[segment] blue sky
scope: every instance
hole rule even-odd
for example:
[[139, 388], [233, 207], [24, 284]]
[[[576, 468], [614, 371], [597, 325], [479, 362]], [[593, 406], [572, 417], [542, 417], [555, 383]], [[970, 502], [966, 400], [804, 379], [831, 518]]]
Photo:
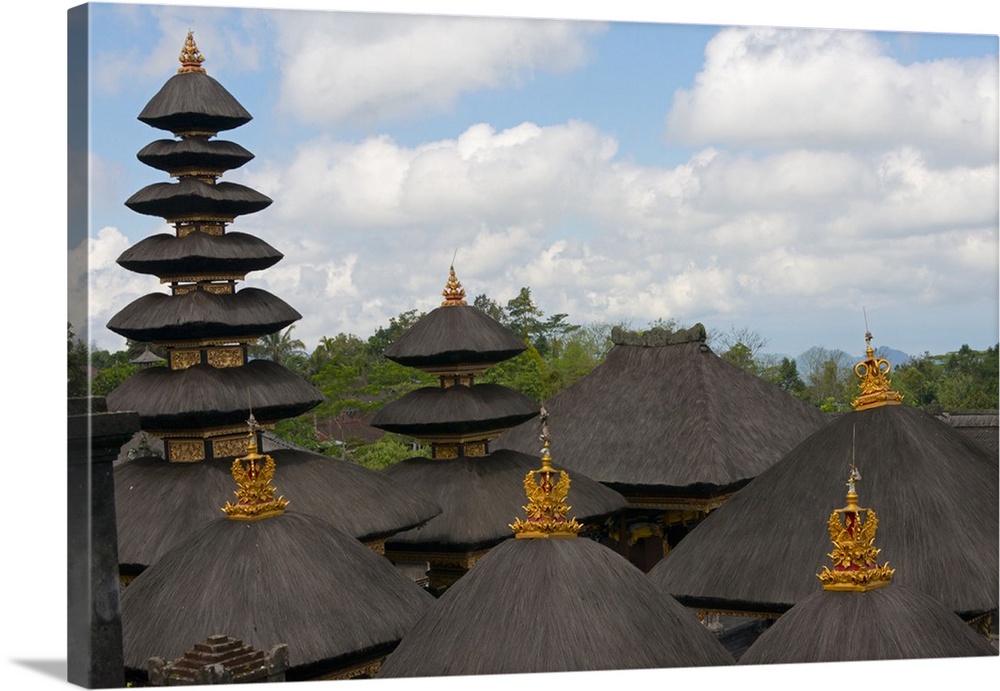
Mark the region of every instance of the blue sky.
[[225, 135], [256, 153], [256, 160], [226, 176], [271, 196], [276, 203], [264, 212], [237, 219], [232, 229], [258, 234], [287, 255], [277, 267], [249, 276], [247, 283], [276, 293], [304, 314], [294, 331], [311, 348], [321, 336], [345, 331], [365, 337], [401, 311], [435, 307], [452, 257], [470, 296], [485, 293], [504, 303], [526, 285], [546, 314], [565, 312], [576, 323], [603, 321], [643, 328], [656, 318], [705, 323], [711, 333], [751, 327], [768, 340], [766, 351], [795, 355], [814, 345], [862, 353], [865, 311], [876, 342], [915, 354], [994, 345], [998, 341], [997, 36], [890, 31], [818, 30], [659, 22], [446, 17], [339, 12], [94, 4], [91, 17], [91, 338], [104, 348], [119, 348], [124, 341], [102, 327], [115, 312], [142, 294], [162, 289], [154, 279], [129, 274], [112, 262], [127, 245], [167, 228], [161, 220], [137, 215], [122, 206], [128, 195], [165, 176], [136, 162], [134, 153], [161, 133], [136, 121], [137, 113], [174, 71], [187, 28], [193, 29], [208, 70], [254, 114], [254, 121]]

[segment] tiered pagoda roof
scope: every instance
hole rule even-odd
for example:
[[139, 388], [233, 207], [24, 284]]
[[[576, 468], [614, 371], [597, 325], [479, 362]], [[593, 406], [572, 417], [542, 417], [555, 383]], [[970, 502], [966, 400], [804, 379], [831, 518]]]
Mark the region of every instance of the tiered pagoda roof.
[[[143, 110], [139, 120], [173, 133], [177, 140], [159, 140], [139, 151], [139, 159], [178, 180], [147, 186], [125, 203], [135, 211], [165, 218], [175, 231], [146, 238], [124, 252], [117, 261], [128, 270], [155, 276], [170, 289], [138, 298], [111, 318], [108, 329], [135, 341], [156, 343], [166, 349], [166, 366], [145, 368], [107, 395], [109, 409], [138, 411], [143, 430], [163, 439], [163, 458], [144, 457], [117, 465], [115, 475], [121, 562], [132, 575], [155, 561], [181, 539], [216, 516], [212, 498], [228, 495], [228, 463], [246, 448], [244, 422], [252, 412], [265, 428], [311, 409], [322, 401], [322, 393], [299, 376], [274, 361], [249, 359], [249, 347], [260, 337], [283, 330], [302, 316], [295, 309], [267, 291], [254, 287], [236, 288], [250, 272], [271, 268], [283, 255], [263, 240], [228, 228], [237, 216], [262, 210], [272, 200], [244, 186], [217, 180], [222, 174], [248, 162], [254, 155], [236, 143], [216, 140], [217, 132], [243, 126], [251, 117], [226, 89], [205, 73], [200, 53], [190, 33], [180, 58], [181, 66]], [[420, 524], [440, 511], [432, 502], [412, 494], [381, 474], [307, 451], [284, 449], [274, 453], [286, 469], [286, 486], [299, 498], [299, 509], [330, 521], [348, 533], [377, 547], [386, 536]]]
[[[449, 585], [490, 548], [509, 537], [504, 525], [513, 501], [518, 502], [516, 480], [535, 465], [535, 456], [515, 451], [490, 449], [491, 441], [505, 429], [536, 417], [539, 406], [526, 396], [498, 385], [476, 383], [476, 378], [491, 365], [514, 356], [526, 349], [526, 345], [504, 326], [464, 300], [465, 293], [452, 268], [443, 295], [445, 300], [384, 351], [387, 358], [402, 364], [439, 376], [441, 386], [420, 388], [387, 405], [372, 419], [372, 426], [414, 437], [432, 446], [432, 458], [412, 457], [383, 471], [398, 482], [437, 501], [443, 512], [421, 527], [397, 534], [386, 542], [386, 555], [398, 561], [429, 562], [430, 588], [439, 591]], [[618, 494], [581, 475], [578, 479], [577, 509], [583, 522], [599, 522], [625, 505]]]
[[855, 483], [862, 476], [852, 467], [848, 483], [847, 506], [832, 513], [827, 524], [834, 547], [830, 555], [834, 568], [825, 567], [818, 575], [823, 586], [783, 614], [740, 658], [740, 664], [832, 662], [997, 655], [997, 650], [980, 634], [940, 602], [922, 592], [893, 583], [895, 571], [887, 562], [880, 565], [877, 558], [881, 550], [873, 545], [879, 525], [875, 510], [858, 507]]
[[[247, 454], [234, 460], [229, 471], [236, 482], [235, 501], [213, 504], [218, 517], [186, 537], [133, 580], [122, 594], [123, 645], [127, 678], [142, 683], [151, 660], [176, 659], [197, 642], [218, 634], [235, 638], [261, 651], [287, 644], [287, 680], [358, 677], [374, 675], [381, 661], [434, 600], [380, 555], [325, 521], [294, 509], [298, 498], [280, 496], [272, 482], [285, 469], [268, 454], [258, 453], [257, 434], [251, 417], [251, 433], [245, 440]], [[203, 497], [190, 497], [192, 505]]]
[[657, 589], [640, 570], [614, 551], [594, 541], [578, 537], [583, 525], [569, 515], [570, 476], [552, 467], [547, 433], [543, 431], [544, 443], [541, 468], [528, 471], [521, 483], [525, 515], [508, 526], [515, 536], [492, 550], [467, 574], [438, 599], [389, 656], [378, 673], [379, 678], [654, 668], [732, 664], [733, 659], [693, 613]]
[[966, 619], [997, 609], [999, 584], [998, 466], [996, 457], [948, 425], [901, 402], [888, 381], [889, 363], [873, 354], [869, 343], [868, 358], [854, 369], [863, 384], [854, 408], [802, 442], [701, 523], [649, 574], [652, 579], [684, 604], [709, 610], [777, 616], [815, 593], [815, 557], [826, 550], [824, 534], [802, 518], [838, 500], [831, 489], [839, 486], [857, 448], [857, 466], [864, 469], [866, 495], [884, 523], [879, 538], [898, 570], [893, 582], [929, 595]]

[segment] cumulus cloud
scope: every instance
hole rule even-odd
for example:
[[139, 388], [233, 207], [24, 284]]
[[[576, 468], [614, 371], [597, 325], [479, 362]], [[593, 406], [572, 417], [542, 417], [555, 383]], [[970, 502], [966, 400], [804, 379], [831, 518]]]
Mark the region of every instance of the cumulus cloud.
[[704, 65], [692, 88], [677, 91], [667, 122], [669, 136], [690, 143], [825, 149], [896, 148], [905, 145], [917, 146], [936, 159], [952, 162], [966, 158], [978, 163], [993, 159], [997, 144], [997, 63], [995, 58], [931, 61], [903, 66], [887, 55], [874, 34], [866, 32], [763, 28], [724, 29], [707, 44]]
[[287, 253], [288, 269], [276, 269], [271, 285], [306, 315], [319, 314], [314, 338], [341, 330], [368, 332], [405, 309], [431, 310], [437, 303], [452, 253], [458, 249], [458, 274], [472, 296], [483, 292], [503, 302], [528, 285], [546, 313], [566, 312], [576, 321], [646, 321], [658, 317], [743, 323], [766, 313], [777, 315], [800, 309], [803, 298], [822, 310], [863, 302], [867, 290], [878, 294], [885, 304], [908, 304], [915, 296], [926, 304], [942, 304], [974, 293], [996, 275], [997, 241], [997, 165], [934, 167], [912, 146], [870, 156], [853, 151], [795, 149], [756, 156], [706, 148], [673, 168], [644, 166], [617, 158], [617, 141], [587, 123], [570, 122], [545, 128], [529, 122], [501, 132], [477, 123], [455, 137], [407, 147], [381, 135], [353, 144], [324, 138], [305, 143], [285, 166], [271, 165], [260, 175], [279, 189], [262, 232]]
[[602, 29], [597, 23], [463, 17], [445, 17], [334, 13], [287, 13], [277, 17], [283, 79], [281, 87], [281, 103], [307, 123], [365, 122], [392, 120], [448, 110], [464, 92], [518, 85], [531, 78], [535, 71], [564, 72], [585, 63], [589, 55], [587, 37]]

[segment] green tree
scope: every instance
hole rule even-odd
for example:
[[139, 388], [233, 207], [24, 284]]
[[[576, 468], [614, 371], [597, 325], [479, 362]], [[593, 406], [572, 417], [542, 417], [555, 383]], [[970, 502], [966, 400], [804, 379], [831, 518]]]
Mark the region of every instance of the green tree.
[[408, 329], [419, 321], [425, 314], [415, 309], [400, 313], [398, 316], [390, 318], [388, 326], [379, 327], [367, 341], [369, 352], [373, 355], [381, 357], [387, 347], [393, 343]]
[[807, 386], [805, 394], [808, 401], [827, 412], [845, 411], [850, 409], [851, 402], [859, 392], [853, 372], [853, 368], [846, 353], [814, 346], [801, 355], [800, 359], [804, 364], [803, 378]]
[[106, 396], [126, 380], [139, 371], [140, 367], [126, 361], [114, 364], [109, 367], [104, 369], [94, 377], [91, 383], [91, 393], [95, 396]]
[[780, 361], [775, 364], [766, 366], [760, 376], [770, 381], [786, 392], [800, 398], [805, 397], [807, 386], [798, 373], [796, 361], [783, 356]]
[[68, 362], [67, 366], [68, 396], [73, 397], [88, 396], [89, 369], [88, 362], [88, 350], [86, 344], [76, 337], [72, 329], [72, 324], [68, 322], [67, 326], [68, 338]]
[[374, 470], [380, 470], [399, 462], [414, 457], [429, 457], [429, 451], [426, 447], [416, 446], [414, 440], [398, 435], [389, 433], [385, 435], [372, 444], [360, 446], [352, 450], [349, 458], [355, 463]]
[[257, 342], [251, 345], [249, 349], [250, 356], [255, 359], [265, 359], [273, 361], [285, 366], [298, 363], [295, 358], [299, 356], [304, 356], [305, 346], [301, 340], [292, 338], [291, 334], [295, 325], [291, 325], [286, 330], [273, 333], [259, 338]]

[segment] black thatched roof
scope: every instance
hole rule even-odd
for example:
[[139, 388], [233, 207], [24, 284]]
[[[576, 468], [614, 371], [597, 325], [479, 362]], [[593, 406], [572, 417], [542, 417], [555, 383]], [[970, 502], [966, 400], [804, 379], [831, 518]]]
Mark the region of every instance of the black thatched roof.
[[236, 99], [216, 80], [204, 73], [191, 72], [173, 75], [144, 107], [137, 119], [153, 127], [175, 133], [195, 130], [199, 131], [218, 132], [233, 129], [250, 121], [252, 117]]
[[856, 430], [856, 463], [862, 477], [859, 487], [863, 503], [876, 509], [879, 521], [879, 545], [897, 570], [893, 582], [925, 592], [958, 613], [978, 613], [998, 607], [998, 541], [998, 460], [941, 421], [904, 404], [847, 413], [804, 441], [704, 520], [649, 572], [652, 579], [685, 604], [725, 609], [783, 611], [815, 592], [818, 561], [830, 548], [826, 525], [828, 507], [840, 505], [851, 457], [852, 437]]
[[918, 591], [894, 584], [866, 592], [842, 592], [818, 590], [781, 616], [740, 658], [740, 664], [831, 662], [952, 657], [997, 655], [997, 651], [988, 641], [941, 603]]
[[472, 386], [455, 385], [448, 387], [425, 387], [412, 391], [378, 411], [371, 421], [371, 425], [387, 431], [410, 435], [417, 438], [444, 433], [463, 434], [503, 429], [519, 424], [538, 415], [538, 404], [523, 394], [496, 384], [476, 384]]
[[406, 331], [384, 351], [385, 357], [403, 365], [418, 368], [460, 365], [493, 364], [513, 357], [527, 349], [525, 343], [506, 327], [473, 306], [465, 305], [453, 305], [434, 309]]
[[121, 603], [125, 665], [128, 670], [144, 670], [149, 657], [178, 658], [192, 645], [221, 632], [264, 650], [280, 643], [288, 644], [289, 680], [308, 676], [388, 652], [434, 600], [394, 568], [388, 560], [316, 518], [290, 511], [282, 515], [252, 522], [218, 518], [162, 557], [134, 580], [123, 592]]
[[491, 551], [437, 601], [403, 639], [381, 667], [378, 677], [402, 677], [654, 668], [732, 664], [733, 659], [687, 609], [656, 589], [643, 573], [612, 550], [585, 538], [513, 539]]
[[163, 367], [149, 368], [136, 373], [107, 395], [109, 410], [138, 411], [143, 429], [156, 430], [204, 429], [245, 423], [249, 415], [248, 400], [257, 419], [268, 422], [296, 416], [311, 409], [323, 401], [322, 393], [298, 375], [271, 361], [253, 360], [240, 367], [218, 368], [202, 363], [179, 371]]
[[228, 182], [207, 183], [192, 177], [184, 177], [176, 182], [162, 182], [148, 185], [132, 195], [125, 203], [127, 207], [138, 213], [170, 219], [182, 216], [187, 217], [205, 214], [232, 217], [256, 212], [268, 207], [273, 202], [269, 197], [241, 184]]
[[[219, 516], [225, 503], [233, 500], [234, 483], [231, 471], [231, 461], [215, 459], [193, 463], [172, 463], [156, 457], [144, 457], [115, 464], [114, 470], [119, 562], [129, 567], [144, 567], [154, 563], [170, 549]], [[349, 462], [307, 451], [279, 448], [268, 452], [276, 462], [275, 485], [294, 511], [321, 518], [342, 532], [364, 541], [377, 540], [421, 524], [440, 513], [440, 508], [424, 496], [380, 473]]]
[[232, 294], [217, 294], [197, 289], [178, 295], [151, 293], [134, 300], [111, 318], [107, 325], [108, 329], [124, 337], [141, 342], [156, 342], [205, 339], [233, 339], [250, 338], [279, 331], [301, 318], [301, 314], [281, 299], [264, 290], [256, 288], [244, 288]]
[[123, 268], [138, 273], [155, 275], [161, 277], [227, 273], [244, 273], [268, 268], [279, 262], [283, 255], [266, 242], [252, 235], [239, 232], [228, 232], [222, 235], [210, 235], [197, 230], [181, 237], [165, 233], [145, 238], [123, 252], [117, 261]]
[[998, 422], [1000, 418], [997, 410], [965, 410], [963, 411], [944, 411], [938, 414], [937, 417], [968, 437], [980, 444], [996, 458], [1000, 454], [1000, 434], [998, 434]]
[[190, 137], [179, 140], [157, 140], [143, 147], [136, 155], [139, 161], [154, 168], [168, 172], [194, 167], [222, 171], [230, 170], [238, 168], [254, 158], [252, 153], [237, 143], [224, 140], [213, 140], [197, 137]]
[[[387, 550], [414, 551], [439, 551], [472, 550], [491, 546], [512, 536], [509, 525], [521, 513], [525, 500], [523, 481], [526, 474], [540, 465], [538, 456], [500, 449], [484, 457], [448, 459], [411, 458], [386, 468], [383, 472], [400, 484], [436, 502], [443, 509], [441, 514], [422, 526], [393, 536], [386, 544]], [[571, 476], [570, 515], [585, 523], [624, 509], [626, 502], [621, 495], [575, 471]]]
[[[603, 364], [544, 404], [550, 414], [551, 438], [559, 440], [559, 457], [565, 459], [569, 467], [623, 491], [636, 487], [675, 491], [679, 488], [732, 488], [756, 476], [828, 421], [818, 410], [715, 355], [702, 341], [658, 346], [614, 345]], [[529, 452], [537, 446], [537, 432], [534, 424], [524, 424], [501, 435], [495, 445]]]

